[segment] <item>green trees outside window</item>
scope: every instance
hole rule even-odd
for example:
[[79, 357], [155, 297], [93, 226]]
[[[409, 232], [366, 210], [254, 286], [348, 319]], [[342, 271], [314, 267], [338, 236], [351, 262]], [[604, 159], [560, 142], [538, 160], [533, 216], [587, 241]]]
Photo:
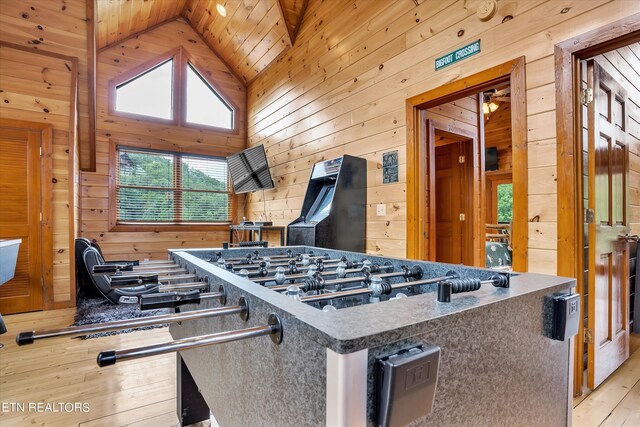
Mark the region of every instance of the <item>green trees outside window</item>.
[[123, 223], [225, 223], [230, 221], [231, 213], [231, 203], [226, 160], [219, 158], [162, 152], [146, 151], [118, 146], [117, 154], [118, 162], [116, 193], [117, 197], [117, 221]]
[[512, 221], [513, 213], [513, 184], [509, 183], [510, 184], [501, 184], [497, 185], [497, 215], [498, 223], [509, 223]]

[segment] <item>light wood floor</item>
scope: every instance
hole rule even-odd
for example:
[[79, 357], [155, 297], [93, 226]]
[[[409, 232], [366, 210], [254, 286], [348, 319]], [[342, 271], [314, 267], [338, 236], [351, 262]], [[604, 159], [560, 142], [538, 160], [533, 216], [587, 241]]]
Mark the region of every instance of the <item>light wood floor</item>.
[[144, 345], [171, 339], [167, 328], [156, 329], [89, 340], [62, 338], [44, 340], [28, 346], [18, 347], [13, 340], [19, 331], [64, 327], [72, 323], [75, 309], [65, 309], [52, 311], [5, 316], [8, 332], [0, 337], [5, 346], [0, 352], [0, 402], [43, 402], [89, 403], [89, 412], [28, 413], [20, 412], [0, 413], [0, 423], [2, 427], [31, 425], [92, 427], [99, 426], [174, 426], [178, 424], [175, 408], [176, 387], [175, 380], [175, 355], [171, 354], [133, 361], [100, 369], [95, 362], [99, 351]]
[[584, 427], [601, 426], [605, 427], [640, 426], [640, 335], [631, 335], [630, 350], [631, 356], [620, 368], [593, 392], [577, 404], [573, 412], [573, 426]]
[[[38, 402], [89, 403], [89, 412], [3, 412], [0, 406], [0, 423], [2, 427], [31, 425], [96, 427], [101, 426], [148, 426], [161, 427], [179, 425], [175, 410], [176, 385], [175, 380], [175, 355], [166, 355], [144, 360], [136, 360], [106, 368], [98, 368], [95, 361], [99, 351], [150, 344], [170, 339], [168, 328], [150, 330], [84, 341], [65, 338], [47, 340], [23, 347], [17, 347], [13, 339], [18, 332], [67, 326], [73, 322], [74, 309], [5, 316], [9, 332], [0, 338], [6, 347], [0, 351], [0, 401], [6, 405], [13, 402]], [[628, 361], [594, 392], [578, 404], [573, 413], [573, 425], [578, 427], [603, 426], [640, 426], [640, 351], [635, 351]], [[634, 349], [640, 346], [640, 337], [635, 336], [631, 345]]]

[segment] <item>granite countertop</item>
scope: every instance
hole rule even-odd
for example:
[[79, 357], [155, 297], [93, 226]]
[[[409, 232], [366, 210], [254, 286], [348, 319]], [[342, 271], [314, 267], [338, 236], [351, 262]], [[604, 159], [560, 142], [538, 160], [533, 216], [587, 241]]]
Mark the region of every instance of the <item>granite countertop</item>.
[[394, 337], [407, 336], [431, 326], [425, 324], [431, 322], [437, 328], [437, 319], [456, 313], [476, 309], [510, 299], [537, 292], [549, 294], [575, 286], [575, 279], [530, 273], [511, 276], [511, 288], [497, 288], [485, 285], [478, 291], [453, 295], [451, 303], [441, 303], [437, 301], [436, 294], [437, 285], [432, 285], [428, 292], [399, 300], [391, 300], [373, 304], [367, 304], [344, 308], [335, 311], [325, 312], [254, 283], [216, 266], [184, 251], [174, 250], [173, 253], [198, 267], [209, 271], [240, 289], [288, 313], [309, 327], [309, 332], [314, 334], [320, 342], [340, 353], [356, 351], [360, 348], [371, 347], [378, 343], [390, 342]]

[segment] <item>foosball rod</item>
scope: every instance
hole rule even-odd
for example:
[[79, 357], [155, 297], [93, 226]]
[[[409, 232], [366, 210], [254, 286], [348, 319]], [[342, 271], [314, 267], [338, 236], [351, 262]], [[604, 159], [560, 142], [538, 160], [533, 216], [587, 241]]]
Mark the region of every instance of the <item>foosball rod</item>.
[[[339, 259], [330, 259], [314, 258], [310, 260], [309, 264], [305, 264], [301, 261], [290, 260], [287, 262], [270, 262], [270, 267], [286, 267], [290, 265], [292, 261], [294, 261], [296, 266], [301, 267], [299, 266], [306, 267], [310, 265], [316, 264], [316, 262], [322, 260], [322, 264], [329, 265], [337, 264], [343, 260]], [[260, 263], [267, 263], [263, 260], [250, 264], [241, 264], [225, 263], [232, 265], [234, 269], [256, 269], [260, 267]]]
[[169, 292], [165, 292], [141, 295], [140, 300], [140, 309], [145, 310], [165, 308], [176, 308], [183, 305], [192, 304], [199, 304], [202, 300], [217, 299], [221, 305], [226, 305], [226, 293], [223, 285], [219, 285], [217, 292], [208, 292], [204, 293], [191, 289], [183, 290], [179, 289]]
[[217, 262], [221, 259], [223, 259], [227, 262], [238, 263], [242, 263], [244, 262], [249, 264], [257, 262], [267, 260], [265, 259], [274, 260], [278, 262], [287, 262], [293, 260], [298, 261], [302, 261], [302, 259], [306, 258], [310, 260], [319, 259], [330, 259], [329, 253], [325, 253], [321, 255], [317, 255], [314, 253], [299, 253], [297, 254], [291, 254], [291, 256], [266, 255], [259, 257], [252, 257], [250, 254], [244, 257], [232, 258], [224, 258], [221, 254], [217, 255], [211, 259], [211, 262]]
[[[502, 275], [495, 275], [490, 279], [484, 281], [477, 279], [460, 279], [457, 273], [450, 271], [446, 276], [391, 284], [387, 282], [381, 285], [382, 294], [389, 294], [394, 290], [437, 283], [438, 287], [437, 293], [439, 302], [450, 302], [450, 297], [452, 293], [470, 292], [479, 289], [482, 284], [491, 284], [496, 287], [509, 288], [509, 277]], [[353, 296], [371, 294], [375, 292], [371, 285], [366, 288], [355, 289], [324, 294], [301, 297], [300, 300], [304, 302], [314, 302], [325, 301]]]
[[[310, 263], [306, 264], [292, 260], [285, 264], [276, 264], [270, 263], [268, 267], [273, 267], [292, 268], [294, 265], [297, 269], [302, 270], [307, 269], [315, 265], [317, 267], [321, 265], [325, 268], [336, 268], [340, 263], [344, 263], [347, 268], [353, 268], [357, 266], [365, 266], [366, 264], [377, 265], [365, 258], [364, 258], [359, 261], [349, 261], [344, 257], [337, 259], [330, 259], [326, 260], [318, 259], [312, 260]], [[259, 261], [261, 262], [243, 266], [244, 269], [251, 270], [259, 269], [266, 265], [266, 261]], [[243, 269], [239, 266], [235, 266], [231, 264], [226, 264], [225, 268], [233, 267], [234, 270]], [[387, 262], [383, 265], [391, 265], [391, 262]], [[271, 271], [276, 271], [272, 269]]]
[[[274, 269], [267, 269], [266, 272], [274, 276], [278, 273], [278, 268], [283, 268], [285, 272], [289, 271], [289, 274], [299, 274], [297, 273], [290, 273], [292, 269], [302, 272], [315, 268], [319, 271], [328, 272], [331, 268], [336, 270], [340, 267], [340, 263], [344, 264], [344, 268], [351, 269], [357, 269], [363, 267], [369, 267], [373, 270], [378, 269], [386, 269], [393, 265], [390, 262], [380, 265], [376, 263], [371, 263], [368, 259], [363, 259], [360, 261], [347, 261], [341, 258], [341, 260], [328, 263], [313, 263], [303, 266], [297, 264], [290, 261], [288, 265], [284, 266], [278, 266]], [[246, 269], [249, 273], [249, 277], [271, 277], [269, 276], [260, 276], [260, 271], [267, 268], [263, 261], [259, 264], [251, 267], [251, 269]], [[229, 264], [224, 267], [229, 271], [237, 272], [236, 268], [231, 269]], [[258, 272], [248, 270], [255, 270], [258, 269]]]
[[158, 291], [161, 293], [166, 293], [170, 292], [191, 290], [204, 289], [209, 287], [209, 284], [206, 282], [187, 282], [189, 283], [168, 284], [166, 285], [160, 284]]
[[[234, 264], [250, 264], [257, 263], [261, 261], [265, 261], [267, 258], [272, 261], [283, 263], [293, 260], [298, 261], [302, 261], [303, 255], [307, 255], [309, 254], [299, 254], [291, 257], [283, 256], [265, 256], [257, 258], [252, 257], [248, 256], [246, 257], [232, 258], [216, 257], [212, 257], [209, 262], [217, 263], [221, 258], [226, 262]], [[329, 259], [328, 255], [309, 255], [308, 259], [311, 260], [323, 258], [324, 259]]]
[[[284, 258], [291, 259], [304, 255], [303, 253], [294, 254], [292, 251], [288, 250], [286, 254], [282, 253], [273, 255], [265, 255], [272, 259], [280, 259]], [[263, 258], [262, 256], [258, 257], [259, 253], [258, 251], [254, 251], [252, 257], [250, 253], [244, 257], [233, 257], [225, 259], [228, 261], [241, 261], [249, 259], [256, 260], [262, 260]], [[211, 262], [217, 262], [218, 259], [223, 258], [222, 252], [217, 252], [213, 257]]]
[[506, 288], [510, 288], [510, 276], [506, 274], [495, 274], [489, 279], [485, 280], [481, 280], [477, 278], [459, 278], [443, 281], [438, 283], [437, 298], [439, 302], [450, 302], [452, 294], [476, 291], [480, 289], [482, 285], [491, 284], [495, 287]]
[[[344, 291], [340, 291], [324, 294], [301, 297], [300, 300], [304, 302], [317, 302], [362, 295], [374, 293], [370, 286], [366, 288], [361, 288]], [[388, 284], [391, 291], [393, 290], [436, 283], [457, 278], [457, 274], [427, 279], [417, 280], [409, 282], [403, 282], [392, 284]]]
[[[296, 273], [291, 273], [291, 265], [285, 266], [276, 266], [276, 268], [271, 268], [266, 270], [266, 276], [262, 276], [261, 273], [263, 267], [259, 266], [249, 269], [243, 269], [248, 271], [248, 278], [267, 278], [274, 277], [277, 273], [277, 268], [284, 268], [286, 274], [304, 274], [314, 267], [320, 271], [317, 264], [311, 264], [306, 266], [296, 265], [295, 268]], [[322, 271], [325, 272], [337, 270], [339, 267], [339, 263], [331, 263], [329, 264], [322, 264]], [[350, 263], [349, 269], [360, 269], [355, 267], [360, 267], [363, 265], [359, 263]], [[227, 270], [238, 274], [242, 269], [233, 268], [233, 270], [226, 268]]]
[[[295, 283], [287, 286], [283, 285], [271, 287], [268, 289], [277, 290], [285, 290], [290, 286], [295, 286], [299, 288], [303, 288], [305, 291], [312, 290], [318, 290], [323, 289], [327, 286], [340, 285], [361, 282], [367, 284], [373, 277], [377, 277], [381, 279], [385, 279], [399, 277], [403, 277], [406, 279], [421, 279], [423, 272], [422, 270], [417, 264], [409, 268], [405, 266], [402, 271], [387, 273], [377, 274], [374, 276], [368, 275], [362, 276], [348, 277], [325, 281], [321, 278], [311, 278], [305, 283]], [[309, 283], [315, 281], [314, 285]]]
[[153, 267], [149, 266], [149, 267], [145, 266], [137, 267], [139, 266], [134, 266], [132, 271], [137, 272], [145, 272], [170, 271], [182, 269], [182, 268], [179, 264], [175, 263], [170, 263], [172, 264], [165, 264], [155, 267], [156, 266]]
[[222, 332], [177, 340], [146, 346], [122, 350], [117, 350], [107, 351], [99, 353], [97, 360], [98, 366], [102, 367], [109, 366], [122, 361], [147, 357], [188, 350], [201, 347], [220, 344], [237, 341], [268, 335], [275, 344], [280, 344], [282, 341], [282, 325], [280, 320], [277, 315], [271, 314], [268, 319], [267, 325], [254, 327], [232, 331]]
[[16, 344], [21, 345], [32, 344], [34, 341], [44, 339], [66, 336], [73, 336], [127, 329], [144, 327], [168, 323], [173, 323], [214, 317], [240, 313], [241, 315], [246, 312], [248, 308], [245, 300], [241, 298], [239, 305], [233, 306], [198, 310], [182, 313], [177, 313], [133, 319], [125, 319], [116, 321], [90, 325], [76, 326], [52, 330], [21, 332], [16, 337]]
[[[364, 282], [374, 276], [355, 276], [321, 281], [319, 282], [323, 288], [327, 286], [348, 284], [360, 282]], [[268, 286], [269, 289], [277, 292], [284, 291], [290, 286], [295, 286], [299, 288], [303, 288], [309, 284], [307, 283], [292, 283], [290, 284]], [[378, 274], [374, 275], [383, 279], [388, 278], [401, 277], [405, 277], [406, 273], [405, 271], [394, 272]], [[312, 277], [305, 275], [301, 278], [306, 278], [312, 280], [324, 279], [325, 274]], [[347, 272], [353, 273], [362, 272], [361, 268], [353, 270], [347, 270]], [[406, 278], [412, 277], [411, 275], [407, 275]], [[328, 274], [330, 276], [336, 274]]]
[[[250, 275], [248, 279], [258, 284], [262, 284], [272, 282], [277, 282], [278, 279], [275, 275], [263, 277], [253, 277]], [[331, 269], [331, 266], [329, 270], [317, 271], [313, 274], [324, 277], [339, 275], [337, 269]], [[285, 275], [283, 281], [301, 279], [310, 277], [308, 273], [300, 273], [298, 274], [293, 274]], [[381, 265], [373, 264], [371, 267], [372, 272], [377, 272], [383, 270], [393, 269], [394, 265]], [[363, 268], [350, 268], [343, 271], [345, 275], [357, 273], [362, 273]]]
[[111, 276], [111, 287], [115, 289], [132, 287], [140, 285], [144, 283], [166, 283], [178, 281], [193, 280], [194, 282], [197, 278], [197, 275], [193, 274], [182, 274], [184, 275], [152, 277], [154, 276], [138, 276], [130, 275], [124, 276]]

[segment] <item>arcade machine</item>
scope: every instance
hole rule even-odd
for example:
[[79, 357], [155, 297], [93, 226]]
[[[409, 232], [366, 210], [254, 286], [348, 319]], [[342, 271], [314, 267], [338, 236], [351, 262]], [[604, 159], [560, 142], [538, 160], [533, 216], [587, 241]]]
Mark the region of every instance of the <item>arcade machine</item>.
[[347, 155], [335, 159], [319, 162], [313, 166], [300, 217], [287, 226], [287, 246], [302, 245], [359, 252], [365, 252], [365, 238], [367, 165], [365, 159]]

